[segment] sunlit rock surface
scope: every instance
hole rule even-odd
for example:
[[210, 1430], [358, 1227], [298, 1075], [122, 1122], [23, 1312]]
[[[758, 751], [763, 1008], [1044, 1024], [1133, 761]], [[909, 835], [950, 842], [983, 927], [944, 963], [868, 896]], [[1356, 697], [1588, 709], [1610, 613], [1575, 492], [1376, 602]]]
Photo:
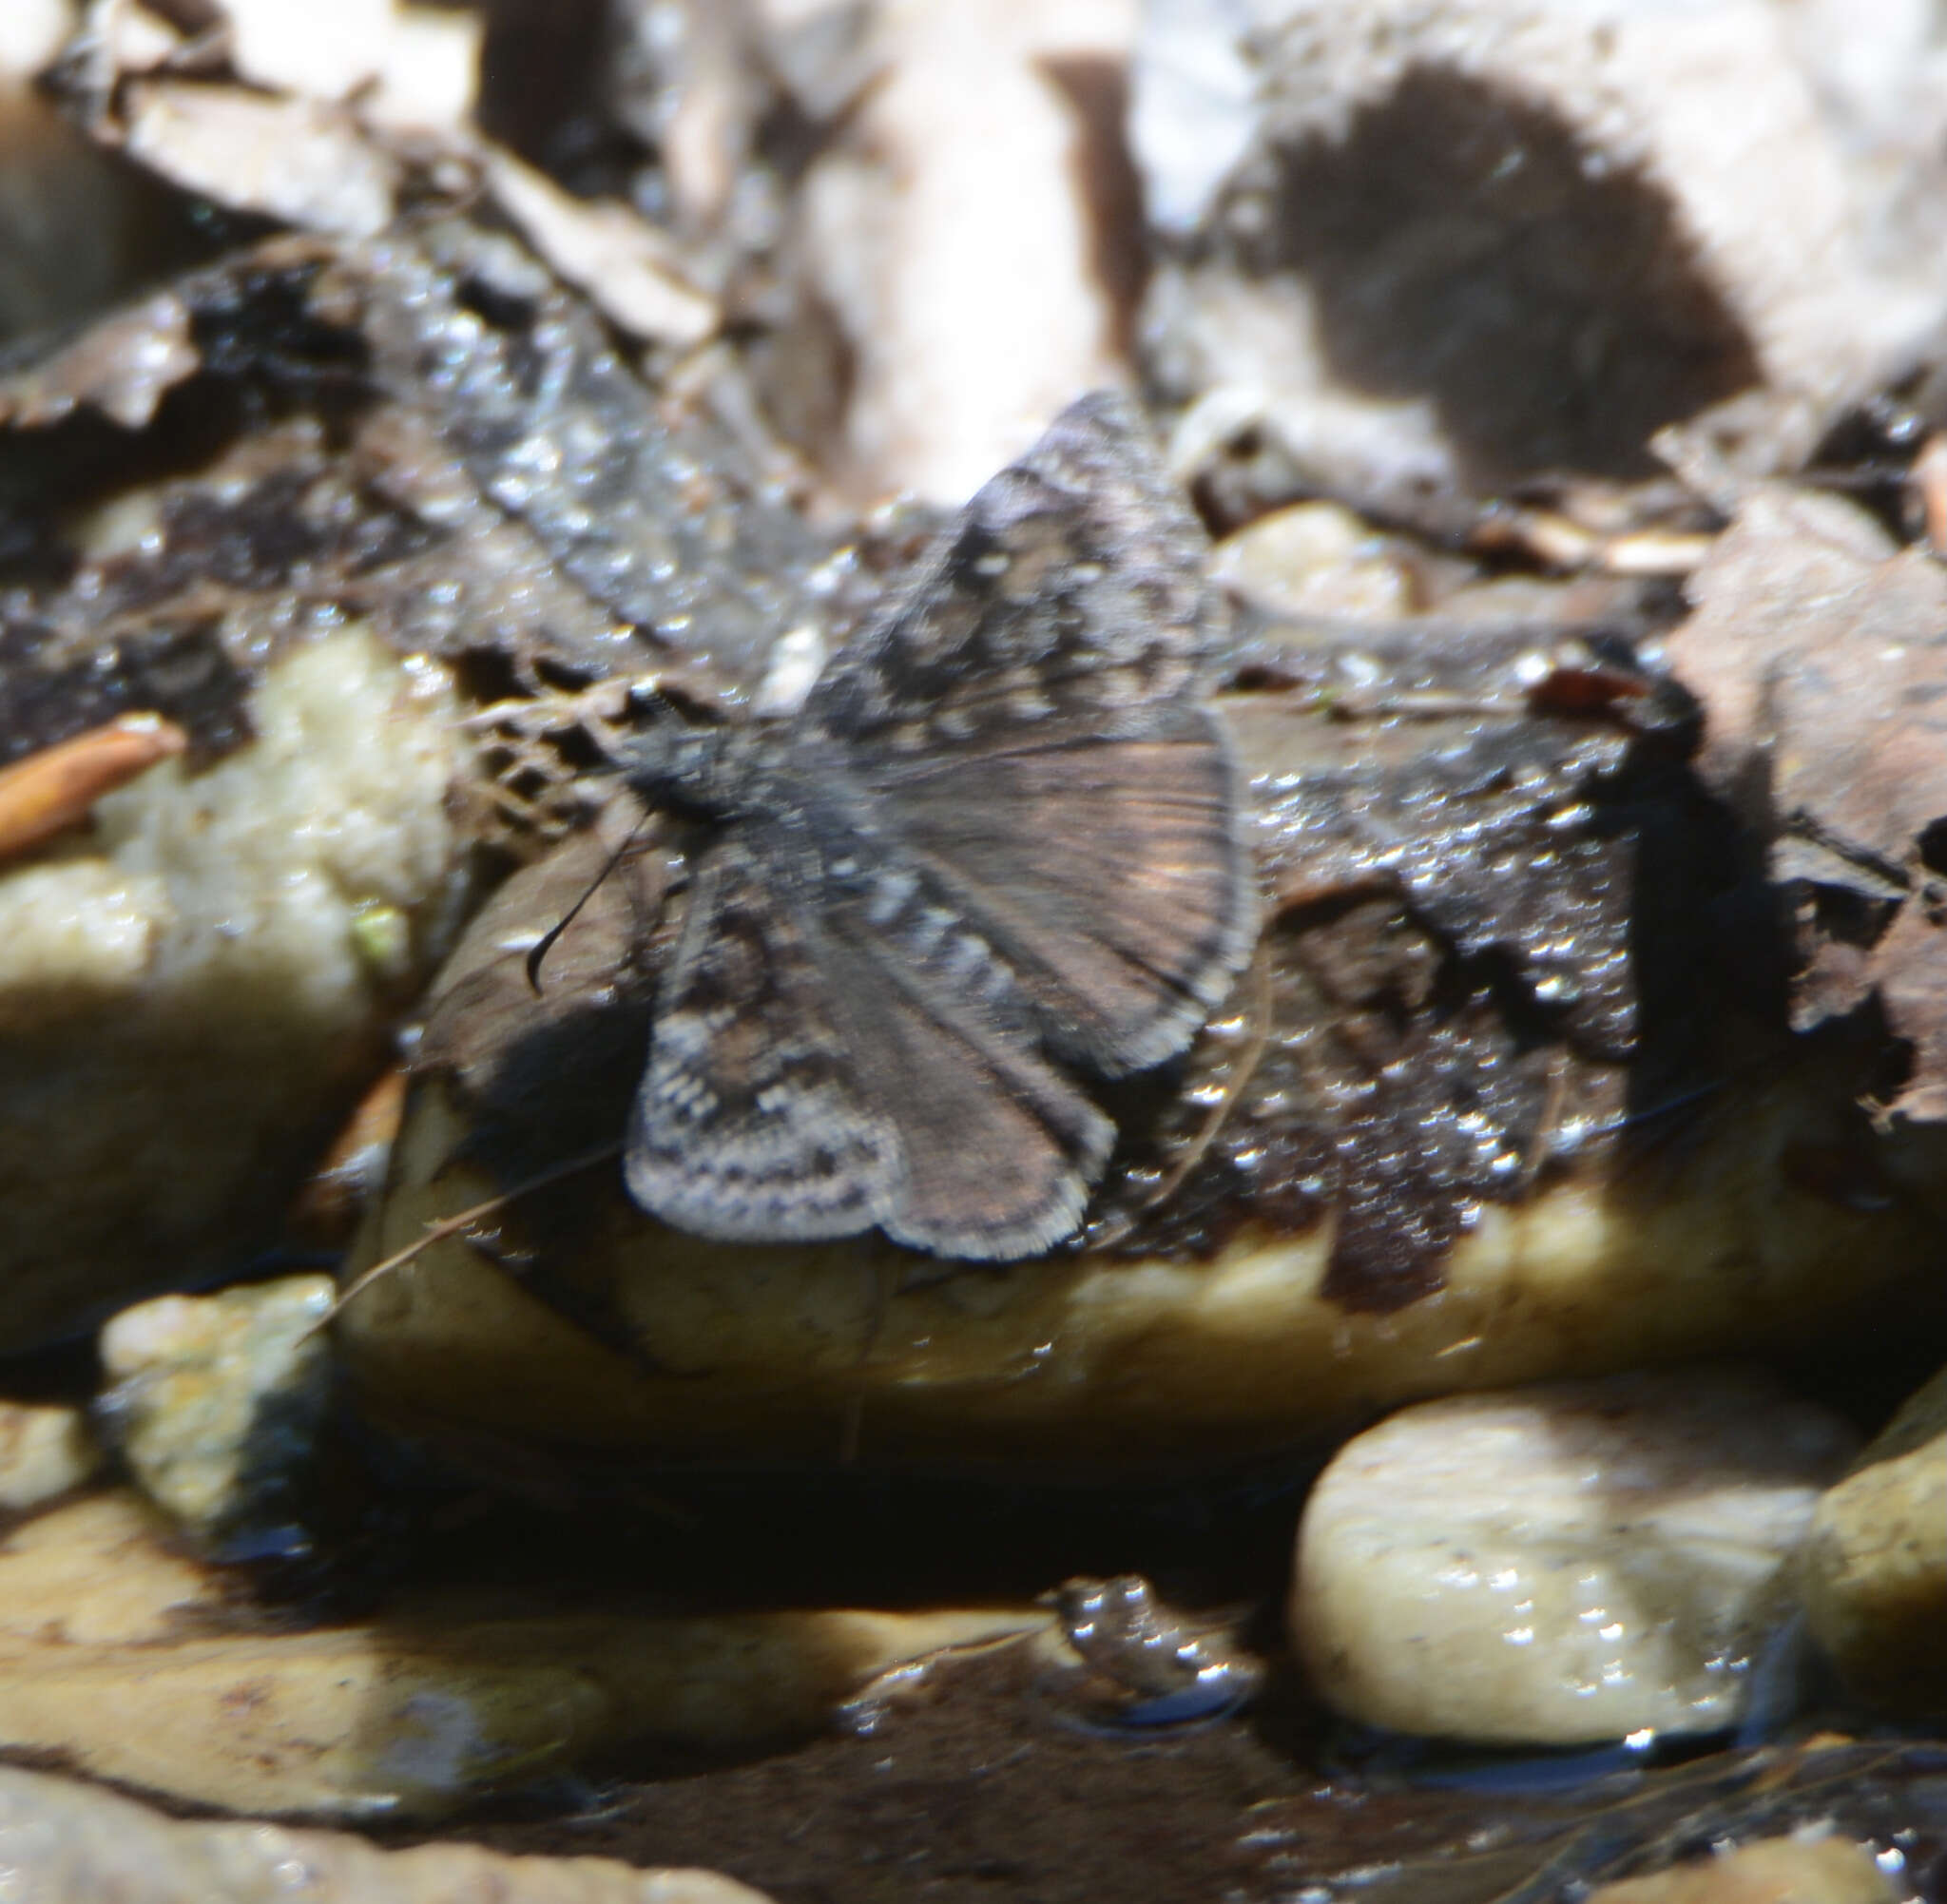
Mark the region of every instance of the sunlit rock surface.
[[1812, 1631], [1833, 1659], [1849, 1689], [1876, 1703], [1918, 1716], [1947, 1710], [1947, 1371], [1916, 1394], [1860, 1457], [1853, 1471], [1829, 1490], [1819, 1504], [1805, 1555], [1804, 1588]]
[[87, 1482], [101, 1465], [102, 1452], [81, 1410], [66, 1405], [37, 1405], [0, 1401], [0, 1510], [17, 1512], [31, 1509]]
[[626, 1607], [559, 1613], [532, 1599], [452, 1596], [397, 1602], [360, 1625], [265, 1630], [243, 1615], [233, 1582], [172, 1549], [159, 1515], [130, 1493], [83, 1497], [15, 1529], [0, 1554], [0, 1747], [56, 1756], [75, 1770], [223, 1810], [346, 1817], [435, 1815], [489, 1790], [528, 1784], [627, 1742], [655, 1741], [702, 1753], [745, 1749], [812, 1733], [882, 1672], [939, 1651], [1045, 1627], [1048, 1616], [1031, 1610], [904, 1614], [844, 1610], [659, 1617]]
[[98, 1350], [107, 1383], [96, 1406], [139, 1487], [187, 1532], [229, 1556], [282, 1551], [303, 1541], [294, 1496], [303, 1489], [330, 1391], [329, 1351], [320, 1330], [336, 1294], [330, 1277], [316, 1275], [244, 1286], [205, 1297], [164, 1296], [121, 1312], [102, 1330]]
[[22, 1898], [65, 1904], [113, 1898], [117, 1904], [280, 1904], [296, 1895], [318, 1904], [447, 1904], [461, 1898], [493, 1899], [495, 1904], [764, 1904], [763, 1894], [720, 1874], [697, 1869], [640, 1870], [607, 1858], [511, 1856], [468, 1844], [434, 1843], [385, 1852], [352, 1835], [260, 1823], [173, 1819], [105, 1790], [48, 1774], [0, 1767], [0, 1832], [9, 1880]]
[[[597, 1290], [640, 1353], [607, 1342], [457, 1241], [441, 1241], [359, 1297], [338, 1324], [352, 1372], [376, 1404], [409, 1416], [429, 1414], [492, 1431], [687, 1456], [1011, 1464], [1027, 1472], [1149, 1469], [1269, 1449], [1413, 1395], [1729, 1350], [1804, 1326], [1844, 1292], [1876, 1231], [1905, 1252], [1899, 1224], [1853, 1216], [1782, 1183], [1778, 1161], [1804, 1107], [1783, 1089], [1766, 1093], [1654, 1182], [1571, 1182], [1512, 1210], [1492, 1209], [1452, 1248], [1442, 1288], [1395, 1314], [1350, 1314], [1324, 1292], [1330, 1225], [1286, 1240], [1247, 1227], [1205, 1258], [1058, 1257], [1008, 1269], [953, 1273], [877, 1245], [730, 1249], [660, 1229], [605, 1186], [590, 1187], [570, 1284]], [[493, 1181], [452, 1163], [466, 1128], [436, 1091], [426, 1091], [402, 1139], [395, 1190], [361, 1254], [366, 1261], [417, 1240], [424, 1223], [494, 1194]]]
[[1319, 1692], [1339, 1710], [1372, 1725], [1476, 1741], [1563, 1744], [1662, 1732], [1709, 1733], [1736, 1724], [1749, 1697], [1755, 1661], [1787, 1610], [1774, 1593], [1778, 1575], [1810, 1524], [1819, 1491], [1852, 1453], [1853, 1433], [1828, 1412], [1789, 1400], [1764, 1380], [1701, 1369], [1432, 1402], [1403, 1411], [1341, 1449], [1312, 1491], [1301, 1530], [1291, 1608], [1293, 1641]]
[[0, 871], [0, 1286], [7, 1293], [0, 1346], [20, 1347], [120, 1293], [216, 1264], [227, 1240], [252, 1234], [295, 1183], [294, 1170], [382, 1050], [388, 1017], [437, 939], [458, 862], [458, 837], [445, 802], [463, 745], [444, 668], [395, 657], [354, 625], [274, 659], [244, 704], [255, 738], [200, 772], [173, 760], [96, 803], [94, 828]]
[[1587, 1893], [1587, 1904], [1895, 1904], [1903, 1894], [1866, 1845], [1813, 1830], [1804, 1835], [1766, 1839], [1684, 1862], [1657, 1875], [1599, 1885]]

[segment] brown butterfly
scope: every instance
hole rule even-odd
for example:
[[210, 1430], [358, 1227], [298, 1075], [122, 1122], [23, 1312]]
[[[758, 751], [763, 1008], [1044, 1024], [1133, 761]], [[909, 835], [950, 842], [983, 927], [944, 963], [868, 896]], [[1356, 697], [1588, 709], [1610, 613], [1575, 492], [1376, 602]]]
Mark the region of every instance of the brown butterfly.
[[953, 1258], [996, 1260], [1034, 1255], [1074, 1233], [1113, 1143], [1114, 1125], [1078, 1079], [1113, 1078], [1159, 1065], [1184, 1049], [1247, 958], [1257, 931], [1257, 891], [1226, 732], [1204, 698], [1211, 628], [1203, 532], [1124, 398], [1098, 393], [1066, 410], [1032, 452], [985, 485], [933, 549], [911, 589], [829, 663], [791, 719], [723, 730], [664, 725], [636, 743], [627, 773], [639, 795], [708, 823], [627, 1141], [626, 1180], [638, 1204], [684, 1231], [727, 1240], [798, 1242], [880, 1228], [900, 1242]]

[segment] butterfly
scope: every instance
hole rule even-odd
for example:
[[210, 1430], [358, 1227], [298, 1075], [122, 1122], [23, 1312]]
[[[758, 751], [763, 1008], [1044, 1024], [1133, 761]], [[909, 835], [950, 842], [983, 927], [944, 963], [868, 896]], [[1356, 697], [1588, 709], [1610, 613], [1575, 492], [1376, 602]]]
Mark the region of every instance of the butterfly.
[[732, 1241], [811, 1241], [879, 1229], [900, 1243], [953, 1259], [1010, 1260], [1040, 1253], [1076, 1232], [1117, 1131], [1085, 1083], [1155, 1067], [1185, 1049], [1247, 959], [1257, 933], [1257, 888], [1229, 740], [1205, 695], [1213, 627], [1204, 533], [1125, 398], [1098, 392], [1062, 412], [1033, 450], [984, 485], [922, 561], [913, 585], [830, 660], [789, 719], [713, 728], [665, 722], [635, 740], [624, 767], [638, 797], [703, 822], [687, 907], [654, 1010], [652, 1046], [627, 1132], [624, 1177], [639, 1206], [685, 1232]]

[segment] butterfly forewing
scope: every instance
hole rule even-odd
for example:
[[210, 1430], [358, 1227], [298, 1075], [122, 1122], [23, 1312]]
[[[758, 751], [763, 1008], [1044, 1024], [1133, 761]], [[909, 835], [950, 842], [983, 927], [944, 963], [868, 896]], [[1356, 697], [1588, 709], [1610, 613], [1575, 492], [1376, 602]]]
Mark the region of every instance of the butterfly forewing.
[[935, 757], [896, 780], [901, 837], [934, 880], [1003, 951], [1057, 1048], [1111, 1076], [1157, 1064], [1179, 1051], [1224, 995], [1255, 938], [1256, 908], [1248, 848], [1237, 820], [1235, 769], [1220, 721], [1205, 707], [1179, 704], [1146, 738], [1105, 740], [1081, 734], [1062, 745]]
[[1099, 732], [1139, 732], [1155, 709], [1194, 689], [1208, 638], [1202, 529], [1159, 467], [1129, 404], [1111, 393], [1099, 393], [1070, 407], [1030, 454], [985, 485], [929, 559], [906, 598], [834, 660], [816, 683], [800, 716], [802, 722], [877, 754], [908, 757], [966, 745], [1065, 718], [1084, 721]]
[[658, 1003], [650, 1059], [633, 1112], [624, 1167], [630, 1193], [641, 1205], [694, 1234], [739, 1241], [853, 1235], [882, 1221], [894, 1207], [904, 1166], [898, 1134], [861, 1084], [858, 1057], [813, 947], [811, 932], [746, 843], [733, 837], [719, 842], [702, 867], [667, 984]]

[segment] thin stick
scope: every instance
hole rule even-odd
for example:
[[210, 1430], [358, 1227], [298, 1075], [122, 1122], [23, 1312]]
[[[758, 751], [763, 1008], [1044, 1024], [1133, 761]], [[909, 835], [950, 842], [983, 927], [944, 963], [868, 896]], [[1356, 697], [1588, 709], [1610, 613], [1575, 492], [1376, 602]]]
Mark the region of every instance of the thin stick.
[[308, 1329], [299, 1340], [307, 1340], [332, 1324], [353, 1300], [384, 1277], [408, 1264], [432, 1245], [468, 1230], [483, 1217], [490, 1215], [521, 1197], [620, 1154], [622, 1143], [612, 1142], [594, 1150], [549, 1167], [506, 1191], [451, 1216], [429, 1221], [422, 1237], [360, 1274], [348, 1288], [339, 1293], [328, 1312]]

